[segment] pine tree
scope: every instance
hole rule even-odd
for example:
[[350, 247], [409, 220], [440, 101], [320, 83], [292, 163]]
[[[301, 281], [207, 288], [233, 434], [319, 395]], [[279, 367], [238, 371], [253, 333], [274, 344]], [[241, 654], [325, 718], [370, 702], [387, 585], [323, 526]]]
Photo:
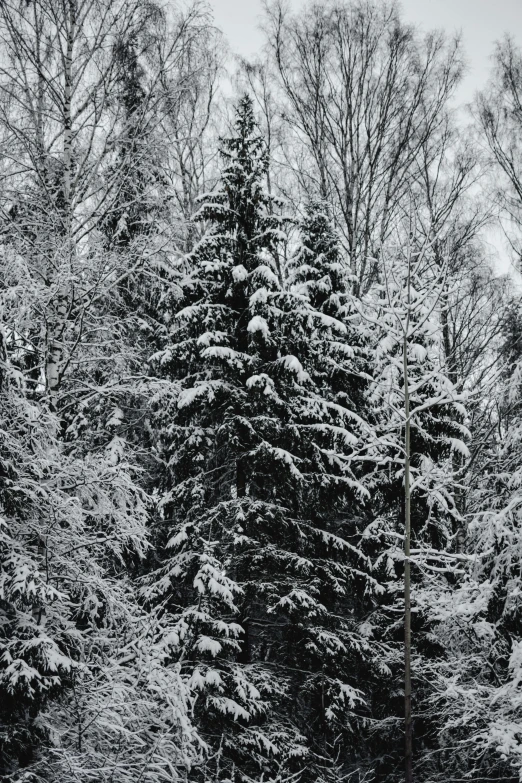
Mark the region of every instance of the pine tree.
[[189, 259], [193, 271], [186, 285], [186, 306], [175, 318], [171, 345], [152, 359], [173, 384], [158, 395], [153, 416], [158, 451], [167, 467], [166, 487], [161, 503], [164, 526], [172, 532], [166, 550], [173, 551], [148, 594], [166, 595], [169, 604], [179, 604], [171, 635], [175, 649], [172, 655], [181, 656], [200, 705], [199, 718], [209, 739], [213, 737], [211, 758], [216, 770], [236, 763], [233, 737], [244, 725], [242, 754], [263, 755], [286, 741], [284, 726], [279, 737], [247, 727], [266, 712], [266, 692], [277, 693], [268, 672], [251, 664], [239, 619], [239, 598], [244, 593], [235, 550], [240, 547], [245, 516], [246, 474], [241, 457], [248, 447], [248, 424], [241, 411], [247, 404], [248, 390], [246, 383], [254, 360], [249, 357], [249, 274], [260, 273], [272, 287], [276, 278], [267, 263], [260, 269], [259, 253], [268, 253], [276, 241], [277, 224], [262, 213], [267, 202], [259, 183], [266, 159], [261, 140], [256, 136], [250, 101], [245, 100], [238, 111], [237, 137], [223, 142], [223, 157], [226, 163], [221, 189], [204, 200], [198, 217], [212, 226]]

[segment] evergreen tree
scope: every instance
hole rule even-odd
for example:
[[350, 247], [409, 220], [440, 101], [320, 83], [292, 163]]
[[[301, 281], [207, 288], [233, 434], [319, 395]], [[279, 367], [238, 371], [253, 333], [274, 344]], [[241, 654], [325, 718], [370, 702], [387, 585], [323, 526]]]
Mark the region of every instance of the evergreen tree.
[[347, 296], [347, 277], [342, 258], [339, 238], [331, 222], [327, 203], [316, 200], [307, 204], [304, 218], [300, 226], [300, 246], [292, 265], [291, 281], [295, 284], [301, 283], [312, 308], [323, 312], [334, 317], [338, 316]]
[[[347, 596], [356, 582], [361, 592], [372, 583], [360, 566], [364, 558], [346, 538], [350, 518], [367, 492], [354, 473], [350, 456], [369, 428], [352, 408], [347, 393], [332, 389], [323, 353], [329, 342], [345, 364], [354, 352], [345, 342], [349, 330], [343, 321], [313, 306], [305, 289], [320, 273], [299, 267], [294, 289], [282, 287], [277, 264], [284, 228], [262, 187], [267, 161], [264, 145], [257, 132], [250, 99], [244, 97], [237, 108], [236, 135], [223, 142], [224, 169], [218, 191], [204, 198], [199, 215], [210, 227], [190, 258], [194, 271], [186, 283], [186, 303], [173, 319], [171, 343], [152, 360], [172, 382], [152, 413], [158, 448], [167, 467], [161, 504], [164, 520], [157, 535], [165, 535], [166, 559], [147, 592], [170, 607], [174, 624], [173, 641], [201, 702], [199, 724], [214, 749], [215, 763], [225, 765], [232, 779], [251, 780], [261, 773], [275, 781], [284, 771], [300, 771], [302, 780], [335, 779], [340, 734], [345, 738], [353, 731], [362, 700], [354, 665], [368, 647], [366, 638], [343, 613]], [[339, 270], [330, 296], [339, 298], [339, 316], [344, 294]], [[305, 264], [312, 269], [315, 258]]]

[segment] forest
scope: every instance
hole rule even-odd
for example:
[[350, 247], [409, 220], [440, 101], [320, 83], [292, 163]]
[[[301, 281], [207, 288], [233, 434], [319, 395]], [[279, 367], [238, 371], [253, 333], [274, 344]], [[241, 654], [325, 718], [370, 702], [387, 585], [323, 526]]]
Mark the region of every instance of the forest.
[[[522, 51], [508, 34], [490, 53], [490, 75], [469, 106], [458, 103], [467, 57], [460, 37], [410, 26], [395, 0], [323, 0], [294, 10], [283, 0], [266, 0], [262, 11], [263, 47], [251, 61], [233, 55], [207, 4], [195, 0], [1, 0], [0, 25], [0, 780], [15, 783], [516, 783], [522, 779], [522, 287]], [[500, 272], [507, 255], [513, 271]]]

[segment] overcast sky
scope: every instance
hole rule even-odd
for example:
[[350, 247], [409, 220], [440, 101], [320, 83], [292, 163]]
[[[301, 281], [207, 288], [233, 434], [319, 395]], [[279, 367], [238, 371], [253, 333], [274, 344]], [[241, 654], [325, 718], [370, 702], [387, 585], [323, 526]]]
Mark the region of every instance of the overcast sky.
[[[522, 0], [401, 0], [405, 20], [426, 29], [443, 28], [449, 32], [462, 31], [468, 62], [468, 72], [459, 94], [460, 100], [464, 102], [471, 100], [476, 90], [481, 88], [486, 80], [490, 69], [490, 57], [495, 42], [509, 31], [522, 45]], [[256, 53], [262, 44], [262, 35], [258, 29], [261, 7], [260, 0], [209, 0], [214, 9], [216, 23], [226, 35], [233, 51], [247, 57]], [[293, 0], [292, 6], [296, 9], [303, 4], [303, 0]]]

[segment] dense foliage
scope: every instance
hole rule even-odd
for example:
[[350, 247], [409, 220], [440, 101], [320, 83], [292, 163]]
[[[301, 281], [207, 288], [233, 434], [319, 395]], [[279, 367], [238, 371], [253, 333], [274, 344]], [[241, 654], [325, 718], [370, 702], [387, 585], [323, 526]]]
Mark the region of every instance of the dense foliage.
[[[513, 282], [495, 274], [488, 227], [508, 214], [513, 249], [520, 243], [522, 56], [511, 40], [498, 44], [492, 81], [476, 100], [473, 133], [489, 153], [484, 159], [462, 146], [451, 102], [463, 71], [460, 43], [439, 33], [423, 36], [405, 23], [395, 2], [349, 0], [308, 6], [295, 16], [276, 2], [265, 7], [266, 59], [233, 64], [205, 6], [164, 7], [152, 0], [19, 0], [0, 4], [0, 264], [0, 778], [13, 783], [321, 783], [398, 781], [404, 778], [405, 657], [411, 656], [414, 777], [420, 781], [514, 781], [522, 774], [521, 490], [522, 386], [521, 303]], [[404, 630], [410, 617], [404, 585], [411, 587], [411, 648]], [[219, 88], [230, 66], [237, 94]]]

